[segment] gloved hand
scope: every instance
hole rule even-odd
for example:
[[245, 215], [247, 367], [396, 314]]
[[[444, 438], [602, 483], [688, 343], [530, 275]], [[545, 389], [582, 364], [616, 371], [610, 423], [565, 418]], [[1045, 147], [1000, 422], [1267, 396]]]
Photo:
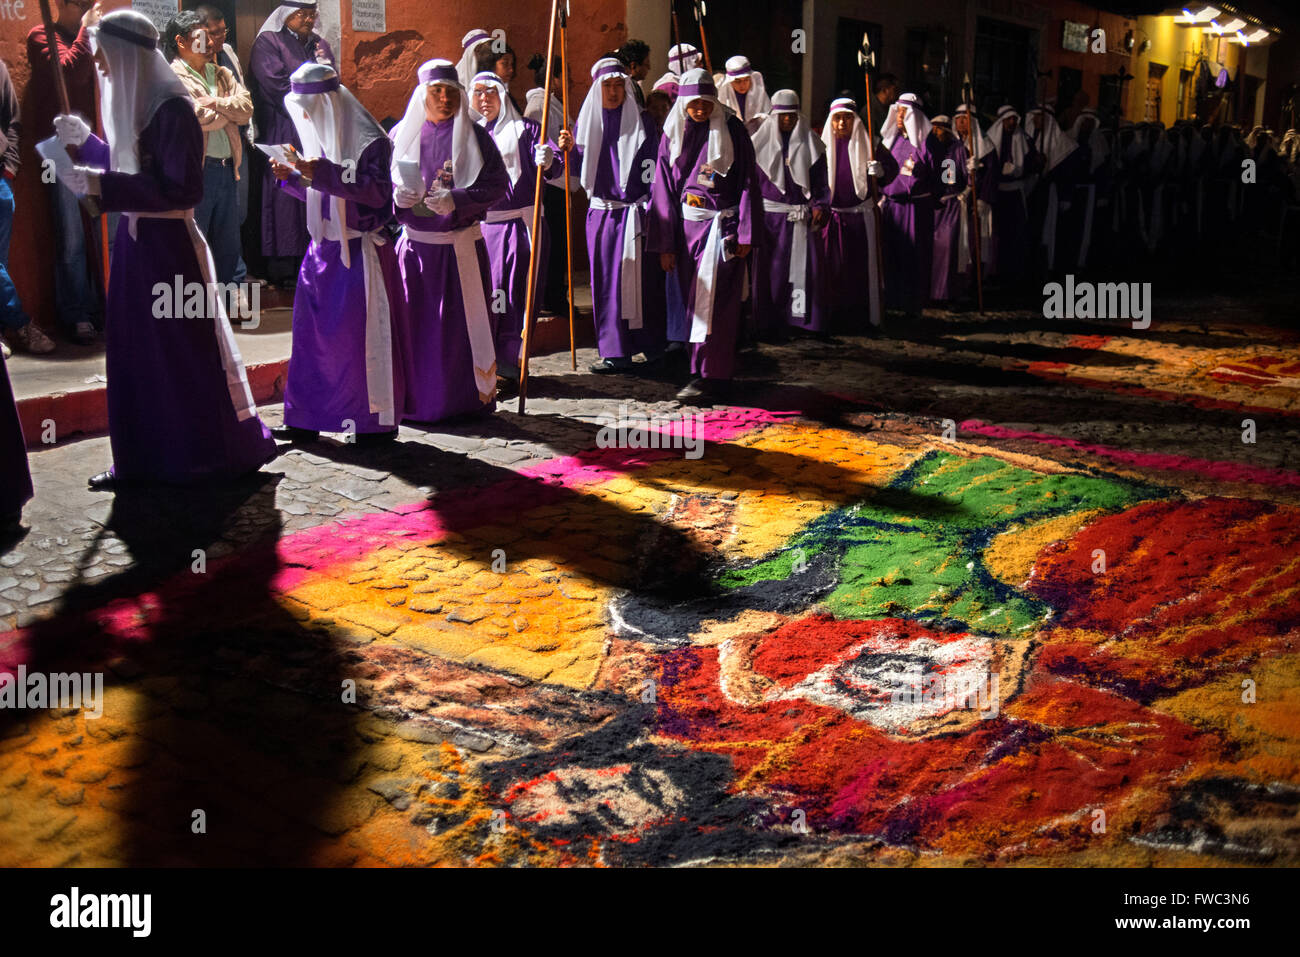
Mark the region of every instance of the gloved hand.
[[421, 199], [421, 194], [419, 191], [410, 189], [404, 186], [397, 186], [394, 191], [394, 201], [397, 207], [401, 209], [410, 209], [419, 203]]
[[455, 202], [450, 190], [436, 186], [428, 192], [425, 201], [426, 206], [437, 215], [443, 216], [451, 214], [455, 209]]
[[92, 193], [99, 195], [99, 177], [102, 171], [84, 166], [74, 166], [64, 174], [63, 179], [65, 186], [79, 198], [84, 197]]
[[87, 122], [79, 116], [71, 114], [61, 114], [54, 119], [55, 130], [61, 144], [65, 146], [81, 147], [93, 132]]
[[534, 161], [536, 166], [543, 170], [548, 170], [552, 164], [554, 159], [554, 152], [549, 145], [543, 143], [535, 146], [534, 151]]
[[974, 176], [978, 168], [978, 161], [973, 157], [968, 157], [966, 168], [968, 175]]
[[878, 161], [872, 160], [867, 163], [867, 169], [868, 175], [877, 178], [883, 177], [883, 165]]

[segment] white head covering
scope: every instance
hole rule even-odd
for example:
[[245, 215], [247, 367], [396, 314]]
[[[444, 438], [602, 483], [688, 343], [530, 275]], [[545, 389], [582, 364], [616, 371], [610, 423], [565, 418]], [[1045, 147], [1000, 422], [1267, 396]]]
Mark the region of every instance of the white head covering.
[[1045, 173], [1054, 169], [1077, 148], [1077, 144], [1062, 131], [1050, 107], [1045, 105], [1029, 111], [1025, 121], [1025, 131], [1028, 138], [1037, 144], [1045, 159]]
[[[996, 153], [996, 149], [988, 136], [982, 131], [978, 117], [973, 109], [968, 109], [967, 105], [963, 103], [956, 107], [953, 114], [953, 120], [959, 115], [967, 115], [970, 123], [975, 147], [975, 157], [978, 162], [991, 153]], [[954, 125], [953, 134], [970, 150], [966, 137], [957, 132]]]
[[855, 191], [859, 200], [865, 200], [869, 192], [867, 165], [871, 157], [867, 130], [858, 113], [855, 102], [849, 98], [839, 98], [832, 102], [829, 114], [823, 128], [821, 140], [827, 155], [828, 169], [828, 180], [832, 193], [835, 189], [837, 154], [831, 120], [837, 113], [851, 116], [852, 128], [849, 136], [848, 153]]
[[919, 97], [912, 93], [903, 93], [891, 107], [881, 131], [882, 140], [886, 149], [891, 149], [898, 135], [897, 114], [900, 106], [907, 107], [908, 113], [904, 122], [908, 141], [916, 148], [922, 149], [931, 131], [931, 124], [923, 110]]
[[288, 18], [294, 14], [305, 9], [316, 11], [318, 7], [316, 0], [287, 0], [274, 10], [259, 30], [258, 35], [268, 32], [278, 33], [283, 29]]
[[453, 185], [457, 188], [466, 188], [476, 181], [482, 169], [483, 159], [468, 108], [468, 94], [458, 82], [455, 66], [449, 60], [435, 59], [422, 64], [418, 72], [418, 84], [413, 92], [403, 119], [392, 129], [390, 136], [394, 143], [392, 171], [394, 185], [405, 182], [400, 163], [420, 163], [421, 133], [426, 122], [425, 104], [428, 87], [441, 84], [457, 88], [461, 93], [459, 110], [453, 119], [452, 150]]
[[[1003, 166], [1003, 175], [1008, 178], [1015, 178], [1023, 175], [1025, 160], [1028, 148], [1028, 141], [1025, 135], [1023, 124], [1019, 122], [1021, 114], [1008, 104], [1002, 106], [997, 113], [994, 130], [991, 137], [995, 149]], [[1007, 117], [1015, 117], [1018, 123], [1011, 137], [1010, 156], [1002, 155], [1001, 151], [1004, 134], [1003, 124]], [[1012, 165], [1010, 169], [1006, 168], [1008, 164]]]
[[681, 76], [678, 96], [665, 122], [663, 134], [670, 141], [670, 163], [675, 163], [681, 152], [687, 120], [686, 106], [696, 100], [703, 99], [714, 103], [714, 108], [709, 119], [709, 130], [706, 162], [720, 175], [726, 176], [734, 161], [734, 146], [730, 130], [726, 122], [727, 115], [718, 100], [712, 77], [703, 68], [694, 68]]
[[[738, 55], [727, 60], [725, 77], [719, 85], [717, 97], [720, 103], [734, 111], [744, 123], [771, 110], [772, 101], [767, 94], [762, 73], [754, 70], [746, 57]], [[733, 88], [734, 81], [746, 77], [751, 78], [751, 86], [745, 100], [744, 111], [740, 109], [739, 95]]]
[[477, 49], [482, 43], [490, 41], [492, 37], [488, 32], [482, 29], [472, 29], [462, 39], [462, 45], [463, 53], [456, 67], [456, 72], [462, 89], [467, 92], [471, 89], [472, 79], [477, 71]]
[[700, 66], [702, 61], [702, 54], [692, 45], [688, 43], [680, 43], [669, 48], [668, 65], [669, 71], [679, 76]]
[[[810, 172], [813, 165], [825, 154], [826, 148], [821, 139], [815, 135], [805, 117], [799, 113], [799, 98], [793, 90], [779, 90], [772, 96], [772, 108], [753, 136], [753, 145], [758, 166], [778, 189], [783, 188], [782, 168], [788, 166], [791, 180], [809, 196], [811, 181]], [[796, 125], [789, 135], [788, 148], [784, 149], [779, 124], [781, 115], [790, 113], [797, 115]]]
[[[520, 143], [525, 131], [525, 124], [509, 95], [504, 82], [494, 72], [482, 71], [474, 76], [472, 87], [482, 84], [495, 87], [500, 100], [500, 111], [490, 133], [496, 143], [512, 183], [517, 183], [522, 172], [522, 166], [519, 150]], [[479, 122], [486, 127], [488, 122], [484, 116]]]
[[[308, 63], [299, 67], [291, 76], [291, 89], [284, 99], [286, 110], [295, 127], [302, 145], [303, 155], [309, 158], [320, 156], [337, 165], [359, 163], [361, 155], [370, 144], [386, 135], [378, 123], [349, 91], [340, 84], [337, 72], [327, 64]], [[325, 236], [321, 215], [321, 192], [309, 187], [307, 206], [309, 232], [317, 242]], [[346, 227], [346, 200], [336, 196], [332, 198], [332, 218], [341, 227]], [[345, 267], [351, 267], [349, 243], [343, 242], [341, 258]]]
[[[1092, 109], [1084, 109], [1076, 118], [1069, 132], [1070, 138], [1080, 145], [1086, 145], [1090, 151], [1090, 172], [1094, 172], [1107, 161], [1110, 153], [1110, 144], [1104, 133], [1099, 115]], [[1083, 122], [1091, 119], [1094, 125], [1086, 144], [1080, 142]]]
[[584, 151], [579, 181], [590, 196], [594, 194], [604, 132], [602, 86], [606, 79], [622, 78], [625, 86], [625, 97], [622, 105], [618, 144], [618, 182], [625, 190], [633, 172], [632, 166], [638, 152], [645, 139], [645, 133], [641, 110], [635, 97], [632, 80], [623, 63], [611, 56], [599, 60], [592, 66], [591, 75], [593, 81], [579, 113], [575, 127], [574, 142]]
[[92, 47], [103, 52], [109, 67], [109, 77], [99, 76], [104, 126], [109, 146], [112, 170], [132, 174], [140, 172], [138, 146], [139, 137], [164, 102], [174, 97], [188, 97], [186, 90], [157, 47], [159, 32], [147, 17], [131, 10], [118, 10], [104, 16], [97, 27], [89, 31]]
[[652, 87], [652, 92], [661, 92], [666, 94], [675, 100], [678, 94], [680, 83], [679, 78], [675, 73], [667, 72], [655, 81]]

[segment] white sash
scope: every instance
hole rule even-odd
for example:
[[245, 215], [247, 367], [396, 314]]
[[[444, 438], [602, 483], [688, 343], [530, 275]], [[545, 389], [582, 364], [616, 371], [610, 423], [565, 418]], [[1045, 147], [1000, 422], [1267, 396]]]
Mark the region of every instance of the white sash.
[[467, 331], [470, 340], [475, 379], [481, 401], [485, 403], [493, 398], [496, 388], [496, 370], [495, 349], [475, 244], [481, 239], [481, 227], [476, 223], [462, 229], [438, 232], [417, 230], [408, 225], [403, 226], [408, 241], [434, 245], [452, 245], [456, 259]]
[[[976, 198], [981, 268], [986, 268], [991, 258], [992, 209], [989, 203]], [[970, 213], [970, 190], [963, 190], [959, 195], [962, 207], [957, 260], [959, 264], [968, 263], [974, 269], [973, 248], [970, 243], [969, 233]]]
[[629, 329], [641, 329], [643, 325], [643, 306], [641, 261], [644, 242], [643, 217], [649, 202], [649, 196], [633, 203], [606, 199], [592, 196], [589, 203], [590, 208], [605, 210], [632, 209], [629, 215], [624, 218], [620, 270], [620, 316], [628, 321]]
[[764, 212], [784, 214], [787, 220], [794, 224], [792, 236], [789, 280], [793, 289], [805, 292], [802, 297], [792, 297], [792, 315], [805, 317], [807, 310], [807, 301], [809, 297], [806, 288], [806, 274], [807, 264], [810, 206], [806, 204], [795, 205], [764, 199]]
[[240, 353], [231, 330], [222, 296], [215, 294], [215, 265], [207, 242], [195, 221], [193, 209], [159, 212], [123, 212], [128, 221], [128, 233], [134, 241], [137, 237], [137, 223], [140, 218], [157, 219], [184, 220], [212, 308], [215, 334], [227, 387], [239, 422], [256, 416], [256, 409]]
[[532, 245], [532, 206], [527, 206], [506, 210], [488, 210], [485, 215], [484, 224], [496, 225], [518, 220], [523, 222], [530, 249]]
[[717, 210], [682, 205], [681, 210], [684, 219], [698, 222], [712, 220], [695, 279], [689, 342], [703, 344], [711, 331], [715, 297], [717, 289], [717, 271], [723, 252], [721, 222], [736, 215], [739, 207]]

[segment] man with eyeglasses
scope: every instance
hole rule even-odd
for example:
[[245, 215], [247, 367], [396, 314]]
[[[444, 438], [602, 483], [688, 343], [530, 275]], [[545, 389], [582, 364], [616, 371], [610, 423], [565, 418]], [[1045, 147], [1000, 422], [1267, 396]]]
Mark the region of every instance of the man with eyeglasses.
[[[284, 98], [290, 91], [292, 74], [303, 64], [315, 62], [337, 68], [336, 58], [328, 43], [316, 32], [318, 12], [315, 0], [286, 0], [267, 19], [254, 42], [250, 56], [250, 73], [253, 80], [257, 123], [262, 142], [301, 148], [296, 129], [285, 108]], [[285, 289], [294, 288], [301, 263], [310, 241], [304, 204], [277, 187], [275, 178], [267, 164], [263, 176], [261, 237], [263, 254], [267, 257], [267, 279]]]

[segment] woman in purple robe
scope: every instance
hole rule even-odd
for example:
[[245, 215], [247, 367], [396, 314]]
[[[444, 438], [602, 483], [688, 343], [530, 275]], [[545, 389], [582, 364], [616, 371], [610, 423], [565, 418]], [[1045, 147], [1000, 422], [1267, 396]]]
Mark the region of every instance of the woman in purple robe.
[[834, 100], [822, 134], [822, 140], [827, 152], [828, 177], [832, 190], [830, 216], [827, 226], [818, 236], [825, 265], [828, 307], [832, 313], [834, 326], [856, 333], [864, 331], [863, 315], [871, 327], [880, 327], [880, 250], [876, 227], [878, 222], [870, 176], [885, 184], [898, 174], [891, 153], [881, 150], [873, 161], [869, 134], [851, 98]]
[[0, 545], [18, 529], [23, 505], [33, 496], [33, 489], [23, 432], [17, 411], [5, 361], [0, 358]]
[[91, 488], [107, 489], [126, 482], [190, 483], [239, 475], [256, 469], [276, 455], [275, 443], [256, 413], [243, 365], [216, 285], [211, 254], [194, 221], [193, 209], [203, 193], [203, 135], [185, 90], [156, 47], [158, 32], [146, 17], [127, 9], [104, 16], [93, 36], [108, 143], [93, 135], [82, 119], [64, 115], [55, 120], [60, 142], [77, 147], [80, 165], [66, 179], [74, 193], [97, 195], [104, 211], [121, 213], [112, 259], [106, 314], [107, 399], [113, 468], [90, 479]]
[[404, 119], [392, 130], [394, 199], [403, 232], [396, 247], [403, 294], [401, 306], [410, 347], [405, 352], [406, 419], [429, 423], [465, 414], [495, 410], [496, 354], [489, 313], [491, 269], [480, 225], [487, 211], [506, 197], [511, 181], [491, 135], [470, 118], [468, 93], [460, 86], [454, 63], [432, 59], [418, 68], [419, 83], [410, 100]]
[[712, 80], [703, 69], [693, 69], [681, 77], [680, 94], [668, 118], [659, 148], [646, 250], [657, 257], [662, 268], [678, 277], [690, 326], [691, 372], [696, 378], [677, 394], [686, 402], [703, 396], [725, 397], [734, 376], [746, 261], [762, 227], [757, 165], [750, 139], [739, 119], [728, 115], [718, 102]]
[[591, 199], [586, 223], [594, 317], [601, 360], [590, 367], [597, 374], [633, 372], [633, 357], [641, 352], [649, 364], [659, 361], [666, 347], [666, 307], [663, 275], [653, 257], [644, 254], [644, 222], [650, 198], [658, 138], [652, 117], [637, 105], [627, 67], [615, 58], [602, 58], [593, 66], [591, 87], [575, 124], [574, 140], [582, 155], [580, 181]]
[[[338, 69], [335, 57], [328, 43], [314, 30], [318, 17], [316, 0], [285, 0], [264, 23], [253, 44], [250, 55], [249, 72], [253, 80], [257, 124], [261, 142], [301, 148], [296, 128], [285, 109], [284, 98], [289, 94], [292, 74], [305, 63], [323, 63]], [[273, 280], [292, 280], [311, 238], [307, 230], [304, 206], [290, 194], [276, 187], [276, 179], [268, 164], [263, 180], [261, 233], [263, 254], [272, 261], [267, 265]]]
[[919, 315], [930, 294], [934, 228], [935, 194], [939, 185], [939, 178], [927, 149], [930, 122], [920, 108], [920, 101], [914, 94], [905, 93], [892, 105], [881, 132], [883, 146], [890, 152], [898, 167], [898, 175], [882, 189], [886, 200], [882, 208], [883, 246], [885, 265], [886, 305], [913, 317]]
[[[563, 186], [564, 164], [555, 162], [553, 145], [542, 141], [540, 124], [521, 116], [510, 98], [505, 83], [492, 72], [479, 72], [473, 79], [473, 108], [480, 116], [480, 125], [490, 133], [501, 154], [510, 181], [506, 195], [487, 212], [482, 230], [491, 266], [491, 295], [490, 312], [497, 357], [498, 389], [504, 396], [518, 389], [520, 353], [525, 320], [531, 244], [530, 237], [538, 168], [548, 171], [544, 178]], [[534, 304], [541, 302], [550, 251], [549, 230], [544, 217], [539, 224], [539, 259], [534, 284]], [[568, 131], [559, 131], [559, 146], [570, 144]]]
[[384, 227], [391, 217], [391, 143], [381, 127], [341, 83], [335, 69], [323, 64], [305, 64], [295, 72], [286, 102], [298, 128], [305, 156], [292, 167], [272, 161], [279, 187], [307, 205], [308, 227], [313, 238], [302, 264], [294, 302], [291, 351], [284, 397], [284, 427], [275, 436], [296, 441], [311, 441], [322, 431], [354, 434], [358, 443], [392, 440], [397, 434], [398, 400], [404, 400], [401, 359], [406, 344], [391, 294], [400, 287], [395, 252]]
[[753, 310], [755, 333], [760, 340], [783, 340], [791, 329], [821, 334], [830, 326], [821, 246], [815, 236], [828, 223], [831, 201], [824, 144], [799, 111], [799, 99], [793, 90], [779, 90], [773, 95], [771, 109], [753, 136], [764, 214], [761, 248], [752, 261], [754, 293]]

